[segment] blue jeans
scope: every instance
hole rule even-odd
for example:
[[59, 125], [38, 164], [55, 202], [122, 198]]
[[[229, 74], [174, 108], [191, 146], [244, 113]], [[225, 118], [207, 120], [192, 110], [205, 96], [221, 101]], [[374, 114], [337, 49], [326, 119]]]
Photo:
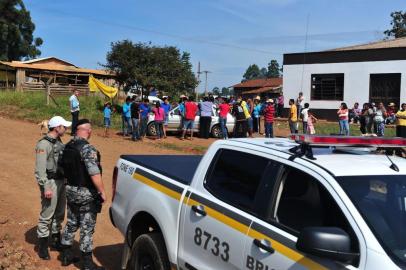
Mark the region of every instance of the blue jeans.
[[381, 121], [383, 122], [375, 122], [375, 124], [377, 132], [376, 131], [377, 135], [377, 136], [381, 137], [384, 136], [385, 124], [385, 122]]
[[228, 135], [226, 127], [227, 119], [228, 118], [221, 118], [220, 116], [219, 120], [222, 133], [223, 138], [226, 139], [228, 138]]
[[148, 117], [149, 116], [145, 116], [143, 117], [142, 115], [140, 123], [140, 136], [142, 137], [146, 136], [147, 131]]
[[163, 133], [163, 121], [156, 121], [154, 122], [157, 136], [158, 139], [162, 138], [164, 134]]
[[139, 126], [139, 119], [133, 118], [132, 119], [132, 130], [133, 128], [132, 137], [134, 139], [140, 139]]
[[307, 134], [307, 129], [308, 123], [304, 121], [302, 122], [303, 126], [303, 134]]
[[273, 123], [271, 122], [265, 122], [265, 137], [267, 138], [271, 138], [275, 137], [273, 135]]
[[130, 133], [132, 132], [131, 118], [129, 117], [127, 117], [123, 115], [122, 117], [122, 121], [123, 135], [126, 136]]
[[349, 136], [350, 134], [349, 128], [349, 124], [348, 120], [339, 120], [340, 134], [343, 135]]

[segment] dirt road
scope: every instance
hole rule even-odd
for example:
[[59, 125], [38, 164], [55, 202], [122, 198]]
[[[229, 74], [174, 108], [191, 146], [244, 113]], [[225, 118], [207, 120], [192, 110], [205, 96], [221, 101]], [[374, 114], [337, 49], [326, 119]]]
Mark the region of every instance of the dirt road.
[[[34, 170], [34, 147], [37, 141], [41, 137], [39, 127], [34, 124], [0, 117], [0, 253], [3, 247], [2, 239], [22, 247], [23, 251], [30, 256], [34, 269], [76, 269], [78, 268], [74, 266], [63, 268], [57, 259], [58, 253], [53, 251], [51, 255], [52, 259], [48, 261], [39, 261], [34, 250], [36, 242], [36, 227], [40, 206], [40, 193], [33, 174]], [[169, 138], [164, 141], [159, 142], [151, 140], [147, 140], [141, 143], [131, 141], [115, 135], [111, 138], [102, 138], [102, 130], [94, 130], [90, 141], [99, 149], [102, 154], [103, 177], [108, 197], [111, 198], [111, 178], [114, 165], [121, 154], [181, 154], [179, 150], [184, 143], [175, 138]], [[94, 257], [107, 269], [119, 269], [123, 238], [115, 228], [111, 225], [108, 214], [109, 202], [104, 205], [102, 213], [98, 217], [94, 241], [95, 246]], [[214, 140], [203, 140], [195, 139], [193, 144], [204, 148]], [[63, 139], [64, 143], [69, 140], [70, 136], [66, 135]], [[76, 252], [79, 254], [76, 243]], [[0, 255], [0, 267], [2, 259]]]

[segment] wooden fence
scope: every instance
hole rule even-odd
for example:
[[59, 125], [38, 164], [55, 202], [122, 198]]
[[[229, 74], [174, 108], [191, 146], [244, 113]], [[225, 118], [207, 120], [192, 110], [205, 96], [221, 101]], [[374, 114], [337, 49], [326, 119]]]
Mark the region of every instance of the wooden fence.
[[[73, 90], [75, 89], [79, 90], [80, 94], [83, 96], [88, 96], [90, 91], [89, 92], [89, 88], [87, 84], [71, 84], [69, 85], [52, 83], [51, 85], [50, 83], [50, 93], [52, 96], [71, 95]], [[47, 92], [45, 84], [41, 83], [23, 83], [22, 88], [23, 92]]]

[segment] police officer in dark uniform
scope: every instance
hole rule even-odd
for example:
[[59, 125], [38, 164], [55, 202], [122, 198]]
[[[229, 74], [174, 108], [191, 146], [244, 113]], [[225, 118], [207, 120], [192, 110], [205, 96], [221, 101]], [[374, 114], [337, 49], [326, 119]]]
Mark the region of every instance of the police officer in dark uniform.
[[81, 264], [81, 270], [101, 270], [105, 268], [97, 266], [92, 260], [93, 241], [93, 237], [96, 221], [97, 213], [100, 213], [102, 204], [106, 199], [105, 191], [101, 176], [102, 172], [100, 164], [100, 155], [94, 146], [88, 143], [88, 140], [91, 136], [91, 125], [88, 119], [80, 119], [77, 124], [76, 136], [65, 146], [61, 163], [67, 179], [66, 191], [67, 203], [67, 223], [65, 227], [61, 238], [62, 250], [61, 258], [63, 267], [75, 262], [71, 249], [76, 231], [80, 228], [80, 246], [82, 263]]

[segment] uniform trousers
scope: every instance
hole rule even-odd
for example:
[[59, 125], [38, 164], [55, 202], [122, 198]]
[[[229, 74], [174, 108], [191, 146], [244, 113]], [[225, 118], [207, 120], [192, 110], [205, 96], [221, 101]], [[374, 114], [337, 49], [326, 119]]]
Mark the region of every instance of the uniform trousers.
[[64, 219], [65, 213], [66, 200], [65, 191], [65, 185], [63, 180], [57, 180], [49, 179], [47, 185], [47, 189], [49, 189], [53, 194], [52, 198], [48, 199], [44, 197], [44, 186], [40, 186], [41, 198], [41, 210], [39, 218], [37, 230], [37, 234], [38, 238], [48, 237], [50, 233], [50, 226], [51, 228], [51, 234], [55, 234], [60, 232], [62, 228], [62, 223]]
[[95, 229], [97, 214], [92, 208], [92, 204], [94, 200], [94, 195], [90, 190], [84, 187], [80, 187], [66, 186], [67, 206], [67, 221], [61, 238], [61, 242], [63, 245], [72, 246], [76, 231], [80, 228], [80, 233], [79, 248], [82, 252], [87, 253], [92, 252], [93, 248], [93, 234]]

